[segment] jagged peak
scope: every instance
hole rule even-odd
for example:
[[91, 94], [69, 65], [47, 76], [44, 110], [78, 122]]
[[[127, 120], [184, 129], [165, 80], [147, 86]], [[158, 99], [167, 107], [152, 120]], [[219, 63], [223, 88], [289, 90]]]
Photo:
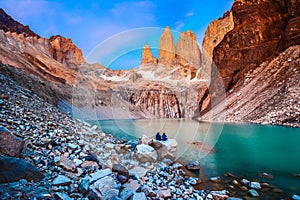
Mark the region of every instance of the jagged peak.
[[0, 29], [1, 29], [5, 32], [16, 32], [17, 34], [21, 34], [23, 33], [25, 37], [29, 37], [31, 36], [35, 37], [40, 38], [40, 36], [32, 31], [29, 27], [22, 24], [15, 20], [9, 15], [1, 8], [0, 9]]

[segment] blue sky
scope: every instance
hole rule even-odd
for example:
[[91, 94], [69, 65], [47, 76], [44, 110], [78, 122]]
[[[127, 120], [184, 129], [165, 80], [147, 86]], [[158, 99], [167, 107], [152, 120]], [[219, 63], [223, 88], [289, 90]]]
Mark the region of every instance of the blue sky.
[[196, 34], [198, 42], [202, 42], [203, 35], [208, 24], [213, 20], [222, 16], [225, 11], [230, 10], [233, 0], [191, 0], [187, 1], [171, 0], [157, 0], [131, 1], [109, 0], [49, 0], [0, 0], [0, 6], [10, 15], [15, 19], [25, 25], [29, 25], [32, 30], [43, 37], [49, 38], [50, 36], [58, 34], [72, 39], [75, 44], [82, 50], [84, 56], [86, 56], [99, 44], [116, 34], [133, 29], [147, 27], [154, 27], [163, 28], [169, 25], [172, 30], [179, 31], [191, 30]]

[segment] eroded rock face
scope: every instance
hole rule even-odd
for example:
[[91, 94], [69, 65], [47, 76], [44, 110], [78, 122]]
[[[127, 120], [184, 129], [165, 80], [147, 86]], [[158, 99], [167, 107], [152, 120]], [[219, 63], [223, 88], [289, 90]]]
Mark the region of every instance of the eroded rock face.
[[[273, 1], [269, 0], [253, 1], [243, 0], [245, 1], [235, 1], [232, 7], [231, 11], [233, 14], [234, 24], [234, 28], [224, 36], [224, 38], [217, 47], [214, 48], [213, 53], [213, 59], [217, 66], [223, 79], [225, 87], [228, 91], [241, 77], [244, 77], [246, 70], [253, 69], [263, 62], [267, 58], [277, 53], [287, 47], [286, 43], [295, 44], [299, 44], [299, 35], [293, 31], [285, 30], [290, 20], [290, 27], [299, 26], [297, 22], [292, 20], [299, 12], [299, 3], [292, 1], [282, 1], [284, 0]], [[281, 44], [283, 39], [287, 40]], [[280, 49], [279, 46], [285, 46]]]
[[81, 64], [85, 63], [81, 50], [77, 48], [77, 46], [73, 43], [71, 39], [62, 37], [62, 36], [57, 35], [55, 36], [50, 37], [50, 43], [53, 49], [53, 58], [59, 62], [67, 66], [75, 69]]
[[172, 91], [167, 88], [161, 87], [160, 88], [155, 86], [153, 87], [148, 85], [147, 88], [139, 90], [132, 95], [130, 99], [130, 102], [134, 105], [140, 107], [141, 110], [144, 110], [149, 112], [152, 114], [161, 118], [180, 118], [181, 116], [179, 105], [179, 103], [177, 97]]
[[168, 25], [162, 34], [162, 35], [160, 39], [159, 52], [159, 61], [161, 64], [168, 65], [168, 66], [172, 65], [175, 57], [175, 48], [174, 44], [173, 37], [170, 31], [170, 27]]
[[234, 26], [233, 16], [232, 12], [226, 12], [223, 17], [217, 20], [212, 21], [209, 25], [205, 32], [205, 35], [203, 39], [202, 47], [204, 52], [205, 53], [211, 58], [212, 58], [213, 50], [223, 39], [226, 34], [235, 27]]
[[149, 64], [157, 64], [158, 62], [157, 58], [154, 58], [152, 55], [152, 53], [150, 49], [150, 47], [148, 44], [144, 46], [142, 53], [142, 58], [141, 63], [142, 65]]

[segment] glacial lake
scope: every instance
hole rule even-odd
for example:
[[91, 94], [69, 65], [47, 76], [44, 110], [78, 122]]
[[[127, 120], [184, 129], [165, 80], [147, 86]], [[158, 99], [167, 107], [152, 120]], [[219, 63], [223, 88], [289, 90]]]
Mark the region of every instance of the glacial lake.
[[[187, 119], [139, 119], [137, 120], [103, 120], [91, 123], [98, 125], [103, 132], [110, 133], [119, 139], [123, 138], [127, 140], [139, 138], [143, 134], [154, 138], [157, 132], [161, 133], [165, 132], [169, 138], [175, 138], [178, 143], [178, 152], [180, 160], [187, 162], [194, 159], [199, 161], [203, 169], [204, 176], [211, 177], [231, 172], [241, 178], [247, 178], [253, 180], [264, 181], [274, 185], [289, 195], [296, 194], [300, 195], [300, 177], [294, 176], [300, 173], [300, 128], [292, 128], [280, 126], [250, 124], [216, 123], [198, 122]], [[209, 146], [214, 147], [214, 151], [207, 151], [207, 148], [203, 149], [196, 148], [190, 143], [194, 141], [201, 141], [205, 143], [205, 147]], [[273, 175], [274, 179], [267, 179], [259, 177], [258, 174], [264, 172]]]

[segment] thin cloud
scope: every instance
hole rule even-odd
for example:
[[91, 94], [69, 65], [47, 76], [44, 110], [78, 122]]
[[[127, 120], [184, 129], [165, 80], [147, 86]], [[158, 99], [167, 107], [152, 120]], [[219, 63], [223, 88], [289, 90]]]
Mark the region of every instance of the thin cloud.
[[54, 12], [59, 4], [55, 2], [50, 2], [42, 0], [38, 1], [34, 0], [21, 0], [23, 1], [17, 0], [9, 0], [3, 2], [3, 7], [5, 7], [7, 12], [11, 14], [16, 18], [19, 20], [28, 20], [28, 18], [36, 17], [40, 17], [44, 15], [55, 14], [55, 12]]
[[185, 23], [181, 21], [177, 21], [175, 24], [175, 29], [176, 31], [180, 31], [185, 25]]
[[187, 17], [191, 17], [195, 15], [193, 14], [195, 14], [193, 10], [192, 10], [188, 12], [187, 12], [185, 16]]

